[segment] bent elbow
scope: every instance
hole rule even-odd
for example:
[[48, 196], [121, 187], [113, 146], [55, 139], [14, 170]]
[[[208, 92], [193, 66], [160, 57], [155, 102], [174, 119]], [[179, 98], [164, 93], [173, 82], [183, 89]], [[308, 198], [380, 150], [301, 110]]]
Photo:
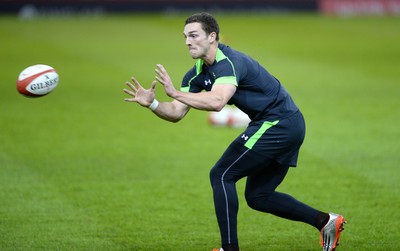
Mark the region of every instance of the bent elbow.
[[183, 118], [171, 118], [167, 121], [174, 123], [180, 122], [179, 121]]
[[168, 119], [167, 119], [169, 122], [176, 123], [183, 119], [185, 117], [186, 113], [187, 112], [180, 114], [175, 114], [177, 115], [168, 117]]
[[216, 102], [213, 106], [212, 111], [220, 112], [218, 111], [220, 111], [225, 107], [226, 103], [221, 101], [220, 102]]

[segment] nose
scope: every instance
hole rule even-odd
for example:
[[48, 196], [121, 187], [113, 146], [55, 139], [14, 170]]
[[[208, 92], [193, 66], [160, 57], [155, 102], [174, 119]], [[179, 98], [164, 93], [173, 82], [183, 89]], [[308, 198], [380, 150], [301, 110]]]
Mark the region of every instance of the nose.
[[190, 38], [191, 37], [186, 37], [185, 42], [187, 46], [190, 46], [191, 45]]

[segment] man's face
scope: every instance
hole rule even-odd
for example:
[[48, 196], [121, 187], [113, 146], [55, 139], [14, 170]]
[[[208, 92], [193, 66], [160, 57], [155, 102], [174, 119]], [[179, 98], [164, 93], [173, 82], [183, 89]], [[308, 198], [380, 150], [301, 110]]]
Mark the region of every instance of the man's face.
[[201, 58], [205, 57], [210, 47], [210, 44], [209, 37], [203, 29], [201, 23], [190, 23], [185, 26], [184, 31], [184, 35], [186, 39], [186, 45], [187, 45], [192, 58], [195, 59]]

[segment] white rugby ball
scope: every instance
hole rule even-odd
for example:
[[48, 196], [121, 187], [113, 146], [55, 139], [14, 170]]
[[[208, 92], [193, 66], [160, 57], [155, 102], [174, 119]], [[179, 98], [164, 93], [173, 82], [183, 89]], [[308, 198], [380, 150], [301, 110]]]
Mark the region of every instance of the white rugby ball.
[[210, 112], [208, 115], [208, 121], [210, 125], [220, 127], [234, 127], [236, 128], [245, 127], [249, 124], [250, 120], [247, 114], [246, 114], [237, 108], [235, 107], [229, 107], [225, 106], [221, 111], [217, 112]]
[[50, 66], [42, 64], [38, 64], [36, 65], [30, 66], [25, 69], [20, 73], [16, 83], [18, 92], [23, 95], [30, 97], [40, 97], [48, 94], [54, 90], [57, 85], [59, 81], [59, 76], [54, 68]]

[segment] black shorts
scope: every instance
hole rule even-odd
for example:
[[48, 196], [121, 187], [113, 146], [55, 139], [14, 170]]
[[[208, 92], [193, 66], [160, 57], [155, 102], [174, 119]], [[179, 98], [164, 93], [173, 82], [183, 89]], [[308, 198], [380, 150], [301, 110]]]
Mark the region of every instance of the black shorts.
[[300, 147], [304, 141], [305, 133], [305, 122], [303, 116], [300, 111], [299, 111], [288, 117], [280, 120], [272, 121], [252, 121], [243, 133], [234, 140], [242, 144], [248, 148], [276, 161], [281, 164], [296, 167]]

